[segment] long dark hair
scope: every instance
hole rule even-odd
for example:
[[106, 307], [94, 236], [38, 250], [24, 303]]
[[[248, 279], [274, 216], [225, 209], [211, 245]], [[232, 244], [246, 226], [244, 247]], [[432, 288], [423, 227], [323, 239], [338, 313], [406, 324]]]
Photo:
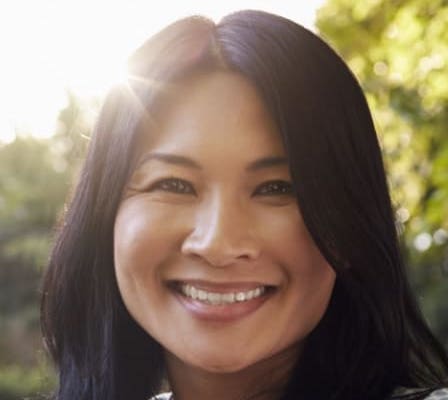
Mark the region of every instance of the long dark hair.
[[327, 44], [306, 29], [284, 18], [257, 11], [242, 11], [229, 15], [217, 24], [202, 17], [190, 17], [172, 24], [146, 42], [130, 59], [130, 77], [128, 85], [115, 88], [106, 99], [98, 120], [79, 182], [60, 226], [43, 285], [42, 324], [46, 345], [59, 370], [58, 400], [146, 399], [160, 391], [164, 381], [164, 365], [161, 347], [133, 321], [122, 303], [113, 269], [113, 226], [123, 189], [134, 165], [135, 149], [142, 121], [150, 118], [157, 100], [169, 84], [189, 75], [219, 69], [236, 71], [253, 83], [276, 122], [287, 152], [299, 206], [307, 227], [319, 249], [338, 274], [335, 289], [326, 314], [310, 336], [282, 399], [385, 399], [398, 386], [427, 388], [441, 386], [448, 373], [448, 356], [425, 324], [410, 289], [400, 255], [393, 213], [377, 138], [368, 107], [359, 85], [345, 64]]

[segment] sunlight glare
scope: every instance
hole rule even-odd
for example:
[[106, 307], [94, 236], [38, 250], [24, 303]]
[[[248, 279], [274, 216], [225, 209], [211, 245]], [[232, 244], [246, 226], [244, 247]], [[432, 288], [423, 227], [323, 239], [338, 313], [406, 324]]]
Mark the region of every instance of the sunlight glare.
[[131, 0], [97, 1], [42, 0], [38, 2], [27, 0], [7, 0], [2, 3], [0, 15], [0, 47], [3, 53], [0, 68], [0, 142], [12, 141], [16, 134], [48, 137], [56, 131], [58, 113], [67, 103], [67, 90], [81, 99], [102, 98], [111, 87], [127, 80], [126, 62], [129, 55], [150, 36], [174, 20], [193, 14], [201, 14], [217, 20], [230, 12], [245, 8], [260, 9], [286, 16], [312, 29], [317, 7], [321, 6], [324, 0], [290, 1], [252, 0], [228, 0], [224, 2], [214, 2], [202, 0], [191, 0], [183, 2], [166, 0], [157, 6], [146, 0]]

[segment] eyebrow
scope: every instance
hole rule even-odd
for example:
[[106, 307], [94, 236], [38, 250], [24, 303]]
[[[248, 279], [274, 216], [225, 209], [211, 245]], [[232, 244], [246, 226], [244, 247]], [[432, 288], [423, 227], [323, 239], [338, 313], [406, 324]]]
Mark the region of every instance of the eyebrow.
[[185, 156], [168, 153], [151, 152], [153, 153], [148, 153], [143, 156], [139, 163], [139, 166], [149, 161], [154, 160], [160, 161], [165, 163], [183, 166], [196, 169], [203, 169], [197, 162], [192, 159]]
[[252, 172], [254, 172], [260, 170], [274, 167], [279, 166], [283, 166], [288, 165], [288, 162], [286, 157], [276, 156], [269, 156], [271, 157], [266, 157], [258, 159], [252, 162], [247, 166], [246, 170]]
[[[169, 153], [151, 152], [153, 153], [148, 153], [143, 156], [139, 163], [139, 166], [149, 161], [154, 160], [170, 164], [177, 165], [200, 170], [202, 169], [202, 166], [194, 160], [186, 156]], [[287, 158], [280, 156], [268, 156], [250, 162], [246, 168], [247, 172], [255, 172], [261, 170], [279, 166], [283, 166], [288, 164]]]

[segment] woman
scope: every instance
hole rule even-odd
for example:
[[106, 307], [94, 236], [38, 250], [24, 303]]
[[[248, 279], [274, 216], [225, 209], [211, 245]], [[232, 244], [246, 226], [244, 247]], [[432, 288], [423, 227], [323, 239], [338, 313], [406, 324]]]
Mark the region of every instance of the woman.
[[376, 134], [362, 91], [343, 61], [319, 38], [291, 21], [262, 12], [244, 11], [229, 15], [218, 24], [197, 16], [174, 23], [146, 42], [130, 59], [130, 85], [111, 91], [102, 109], [81, 177], [57, 237], [44, 284], [42, 319], [45, 342], [59, 370], [58, 399], [146, 399], [168, 389], [173, 399], [334, 399], [441, 398], [448, 369], [448, 356], [427, 327], [412, 296], [399, 253], [393, 215]]

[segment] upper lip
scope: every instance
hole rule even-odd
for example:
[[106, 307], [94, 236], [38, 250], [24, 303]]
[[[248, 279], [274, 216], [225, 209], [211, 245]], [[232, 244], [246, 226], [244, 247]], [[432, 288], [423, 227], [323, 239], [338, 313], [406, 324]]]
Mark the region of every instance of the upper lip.
[[221, 282], [211, 281], [199, 279], [179, 279], [177, 280], [172, 280], [168, 281], [168, 284], [178, 287], [181, 285], [187, 284], [196, 287], [194, 288], [220, 293], [218, 292], [241, 291], [246, 291], [254, 289], [258, 287], [272, 287], [276, 285], [261, 282], [257, 281], [231, 281]]

